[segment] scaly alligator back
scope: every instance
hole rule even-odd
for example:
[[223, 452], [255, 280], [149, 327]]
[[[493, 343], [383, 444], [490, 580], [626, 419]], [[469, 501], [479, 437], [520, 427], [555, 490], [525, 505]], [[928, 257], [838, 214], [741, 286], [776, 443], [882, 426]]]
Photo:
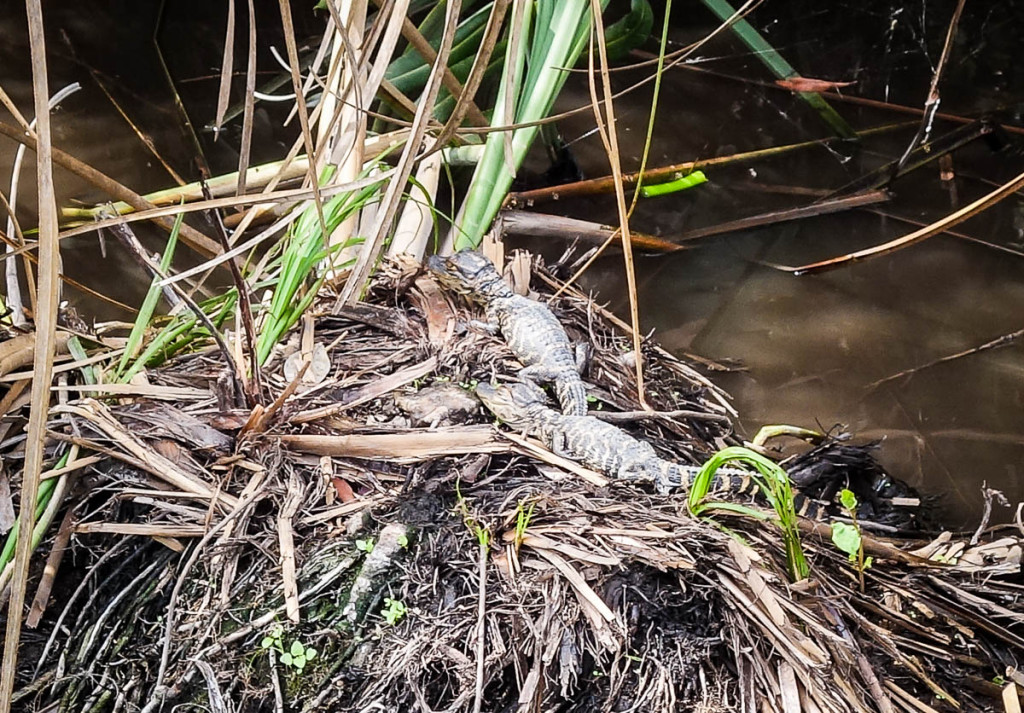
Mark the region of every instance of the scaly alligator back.
[[575, 355], [563, 327], [547, 306], [514, 293], [487, 258], [475, 251], [462, 251], [446, 258], [432, 256], [426, 264], [442, 285], [485, 306], [488, 324], [500, 331], [510, 349], [524, 366], [519, 377], [541, 383], [552, 383], [564, 413], [584, 416], [587, 412], [586, 389], [579, 375]]
[[[650, 444], [635, 438], [620, 428], [591, 416], [564, 415], [546, 406], [544, 392], [532, 382], [516, 382], [496, 387], [486, 384], [477, 385], [477, 394], [486, 407], [509, 427], [538, 436], [557, 454], [570, 458], [608, 476], [625, 480], [642, 480], [652, 482], [659, 492], [666, 493], [678, 489], [688, 491], [700, 469], [696, 466], [682, 465], [660, 458]], [[759, 491], [758, 483], [748, 471], [734, 468], [721, 468], [716, 471], [710, 491], [726, 495], [755, 497]], [[794, 497], [794, 508], [798, 515], [820, 520], [826, 512], [819, 504], [797, 493]]]

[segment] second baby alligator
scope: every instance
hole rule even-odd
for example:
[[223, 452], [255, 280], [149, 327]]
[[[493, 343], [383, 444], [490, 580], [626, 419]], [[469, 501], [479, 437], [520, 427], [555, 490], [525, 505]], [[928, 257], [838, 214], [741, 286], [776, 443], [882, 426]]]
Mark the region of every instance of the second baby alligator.
[[[476, 388], [477, 396], [497, 418], [511, 428], [538, 437], [556, 454], [579, 462], [607, 476], [624, 480], [652, 482], [659, 492], [666, 493], [675, 489], [689, 490], [700, 468], [696, 466], [678, 464], [660, 457], [649, 443], [636, 439], [621, 429], [591, 416], [575, 416], [561, 414], [545, 405], [546, 395], [537, 385], [527, 382], [514, 382], [507, 385], [495, 386], [480, 383]], [[748, 471], [731, 468], [719, 468], [711, 487], [711, 492], [756, 496], [760, 487]], [[826, 512], [820, 504], [797, 493], [793, 502], [797, 514], [819, 520]]]
[[587, 413], [586, 389], [580, 377], [583, 361], [583, 351], [574, 351], [562, 326], [547, 306], [517, 294], [507, 285], [492, 263], [479, 252], [465, 250], [446, 257], [435, 255], [428, 259], [427, 266], [444, 286], [484, 306], [489, 331], [501, 333], [513, 353], [525, 367], [519, 373], [520, 378], [542, 383], [551, 382], [564, 414], [582, 416]]

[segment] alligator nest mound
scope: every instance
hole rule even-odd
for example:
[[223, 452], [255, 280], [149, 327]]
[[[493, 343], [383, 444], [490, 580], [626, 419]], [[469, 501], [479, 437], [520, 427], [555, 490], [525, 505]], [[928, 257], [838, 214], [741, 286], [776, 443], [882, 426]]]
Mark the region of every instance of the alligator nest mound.
[[[221, 352], [214, 350], [183, 357], [149, 374], [148, 398], [72, 401], [54, 409], [53, 445], [73, 443], [67, 514], [53, 544], [49, 571], [34, 574], [44, 591], [22, 649], [19, 706], [36, 710], [389, 711], [657, 711], [680, 710], [845, 711], [1012, 710], [1024, 619], [1020, 536], [985, 532], [979, 545], [951, 538], [865, 539], [874, 564], [863, 573], [830, 543], [828, 526], [804, 523], [810, 578], [790, 585], [780, 531], [772, 522], [726, 513], [702, 521], [689, 517], [684, 494], [660, 496], [640, 486], [612, 482], [554, 455], [536, 442], [501, 430], [467, 396], [473, 381], [508, 379], [518, 368], [502, 341], [468, 326], [473, 314], [411, 265], [386, 264], [363, 304], [306, 318], [263, 374], [266, 407], [233, 411]], [[690, 367], [648, 343], [643, 354], [650, 406], [672, 417], [625, 421], [623, 426], [679, 461], [695, 463], [737, 440], [731, 433], [725, 396]], [[594, 345], [586, 378], [602, 412], [638, 409], [629, 337], [619, 322], [571, 288], [552, 302], [572, 339]], [[520, 255], [509, 267], [512, 281], [551, 294], [556, 275]]]

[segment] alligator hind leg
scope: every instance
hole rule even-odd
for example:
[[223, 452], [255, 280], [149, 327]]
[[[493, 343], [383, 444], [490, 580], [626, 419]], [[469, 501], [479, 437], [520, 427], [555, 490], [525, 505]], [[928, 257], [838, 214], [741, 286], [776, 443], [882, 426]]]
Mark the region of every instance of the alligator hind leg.
[[620, 467], [615, 474], [618, 479], [629, 482], [650, 482], [652, 479], [652, 475], [642, 463], [629, 463]]
[[552, 452], [556, 455], [574, 461], [579, 459], [572, 453], [567, 450], [567, 440], [564, 433], [556, 431], [556, 432], [552, 434], [550, 446]]
[[589, 347], [586, 343], [581, 342], [576, 345], [575, 350], [575, 365], [577, 373], [583, 374], [587, 367], [590, 359], [591, 351]]

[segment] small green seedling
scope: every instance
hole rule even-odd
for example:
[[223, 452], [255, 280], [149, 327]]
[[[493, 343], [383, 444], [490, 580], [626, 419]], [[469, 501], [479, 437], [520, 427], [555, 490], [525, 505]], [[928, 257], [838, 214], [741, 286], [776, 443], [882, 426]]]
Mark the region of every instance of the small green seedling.
[[471, 515], [469, 511], [468, 502], [461, 492], [460, 483], [457, 479], [455, 487], [456, 497], [455, 511], [461, 515], [467, 528], [473, 533], [481, 547], [485, 548], [489, 546], [490, 537], [490, 533], [487, 527], [477, 522]]
[[517, 553], [521, 546], [528, 526], [532, 518], [536, 503], [531, 503], [528, 509], [524, 509], [522, 501], [517, 504], [516, 525], [514, 539], [514, 548]]
[[286, 651], [283, 642], [283, 627], [276, 624], [261, 641], [261, 648], [265, 650], [275, 650], [278, 654], [278, 659], [283, 665], [295, 668], [300, 673], [304, 670], [305, 666], [317, 656], [317, 652], [314, 648], [305, 646], [299, 640], [293, 640]]
[[409, 545], [409, 541], [408, 536], [404, 534], [400, 534], [397, 538], [397, 543], [402, 549], [406, 549]]
[[385, 598], [384, 601], [385, 608], [381, 610], [381, 614], [390, 626], [396, 625], [407, 613], [407, 608], [403, 601], [389, 598]]
[[358, 539], [355, 541], [355, 545], [358, 550], [368, 554], [372, 552], [374, 548], [375, 542], [373, 538], [368, 538], [364, 539]]
[[863, 539], [856, 515], [858, 504], [856, 497], [852, 491], [845, 489], [840, 492], [840, 501], [844, 509], [849, 513], [852, 523], [833, 522], [831, 535], [833, 543], [842, 551], [848, 554], [850, 561], [856, 563], [859, 575], [861, 592], [864, 592], [864, 571], [871, 567], [874, 558], [864, 556]]
[[304, 669], [307, 663], [315, 658], [317, 654], [316, 650], [310, 647], [306, 647], [300, 642], [296, 640], [292, 642], [289, 650], [280, 655], [280, 660], [284, 665], [293, 667], [300, 672]]

